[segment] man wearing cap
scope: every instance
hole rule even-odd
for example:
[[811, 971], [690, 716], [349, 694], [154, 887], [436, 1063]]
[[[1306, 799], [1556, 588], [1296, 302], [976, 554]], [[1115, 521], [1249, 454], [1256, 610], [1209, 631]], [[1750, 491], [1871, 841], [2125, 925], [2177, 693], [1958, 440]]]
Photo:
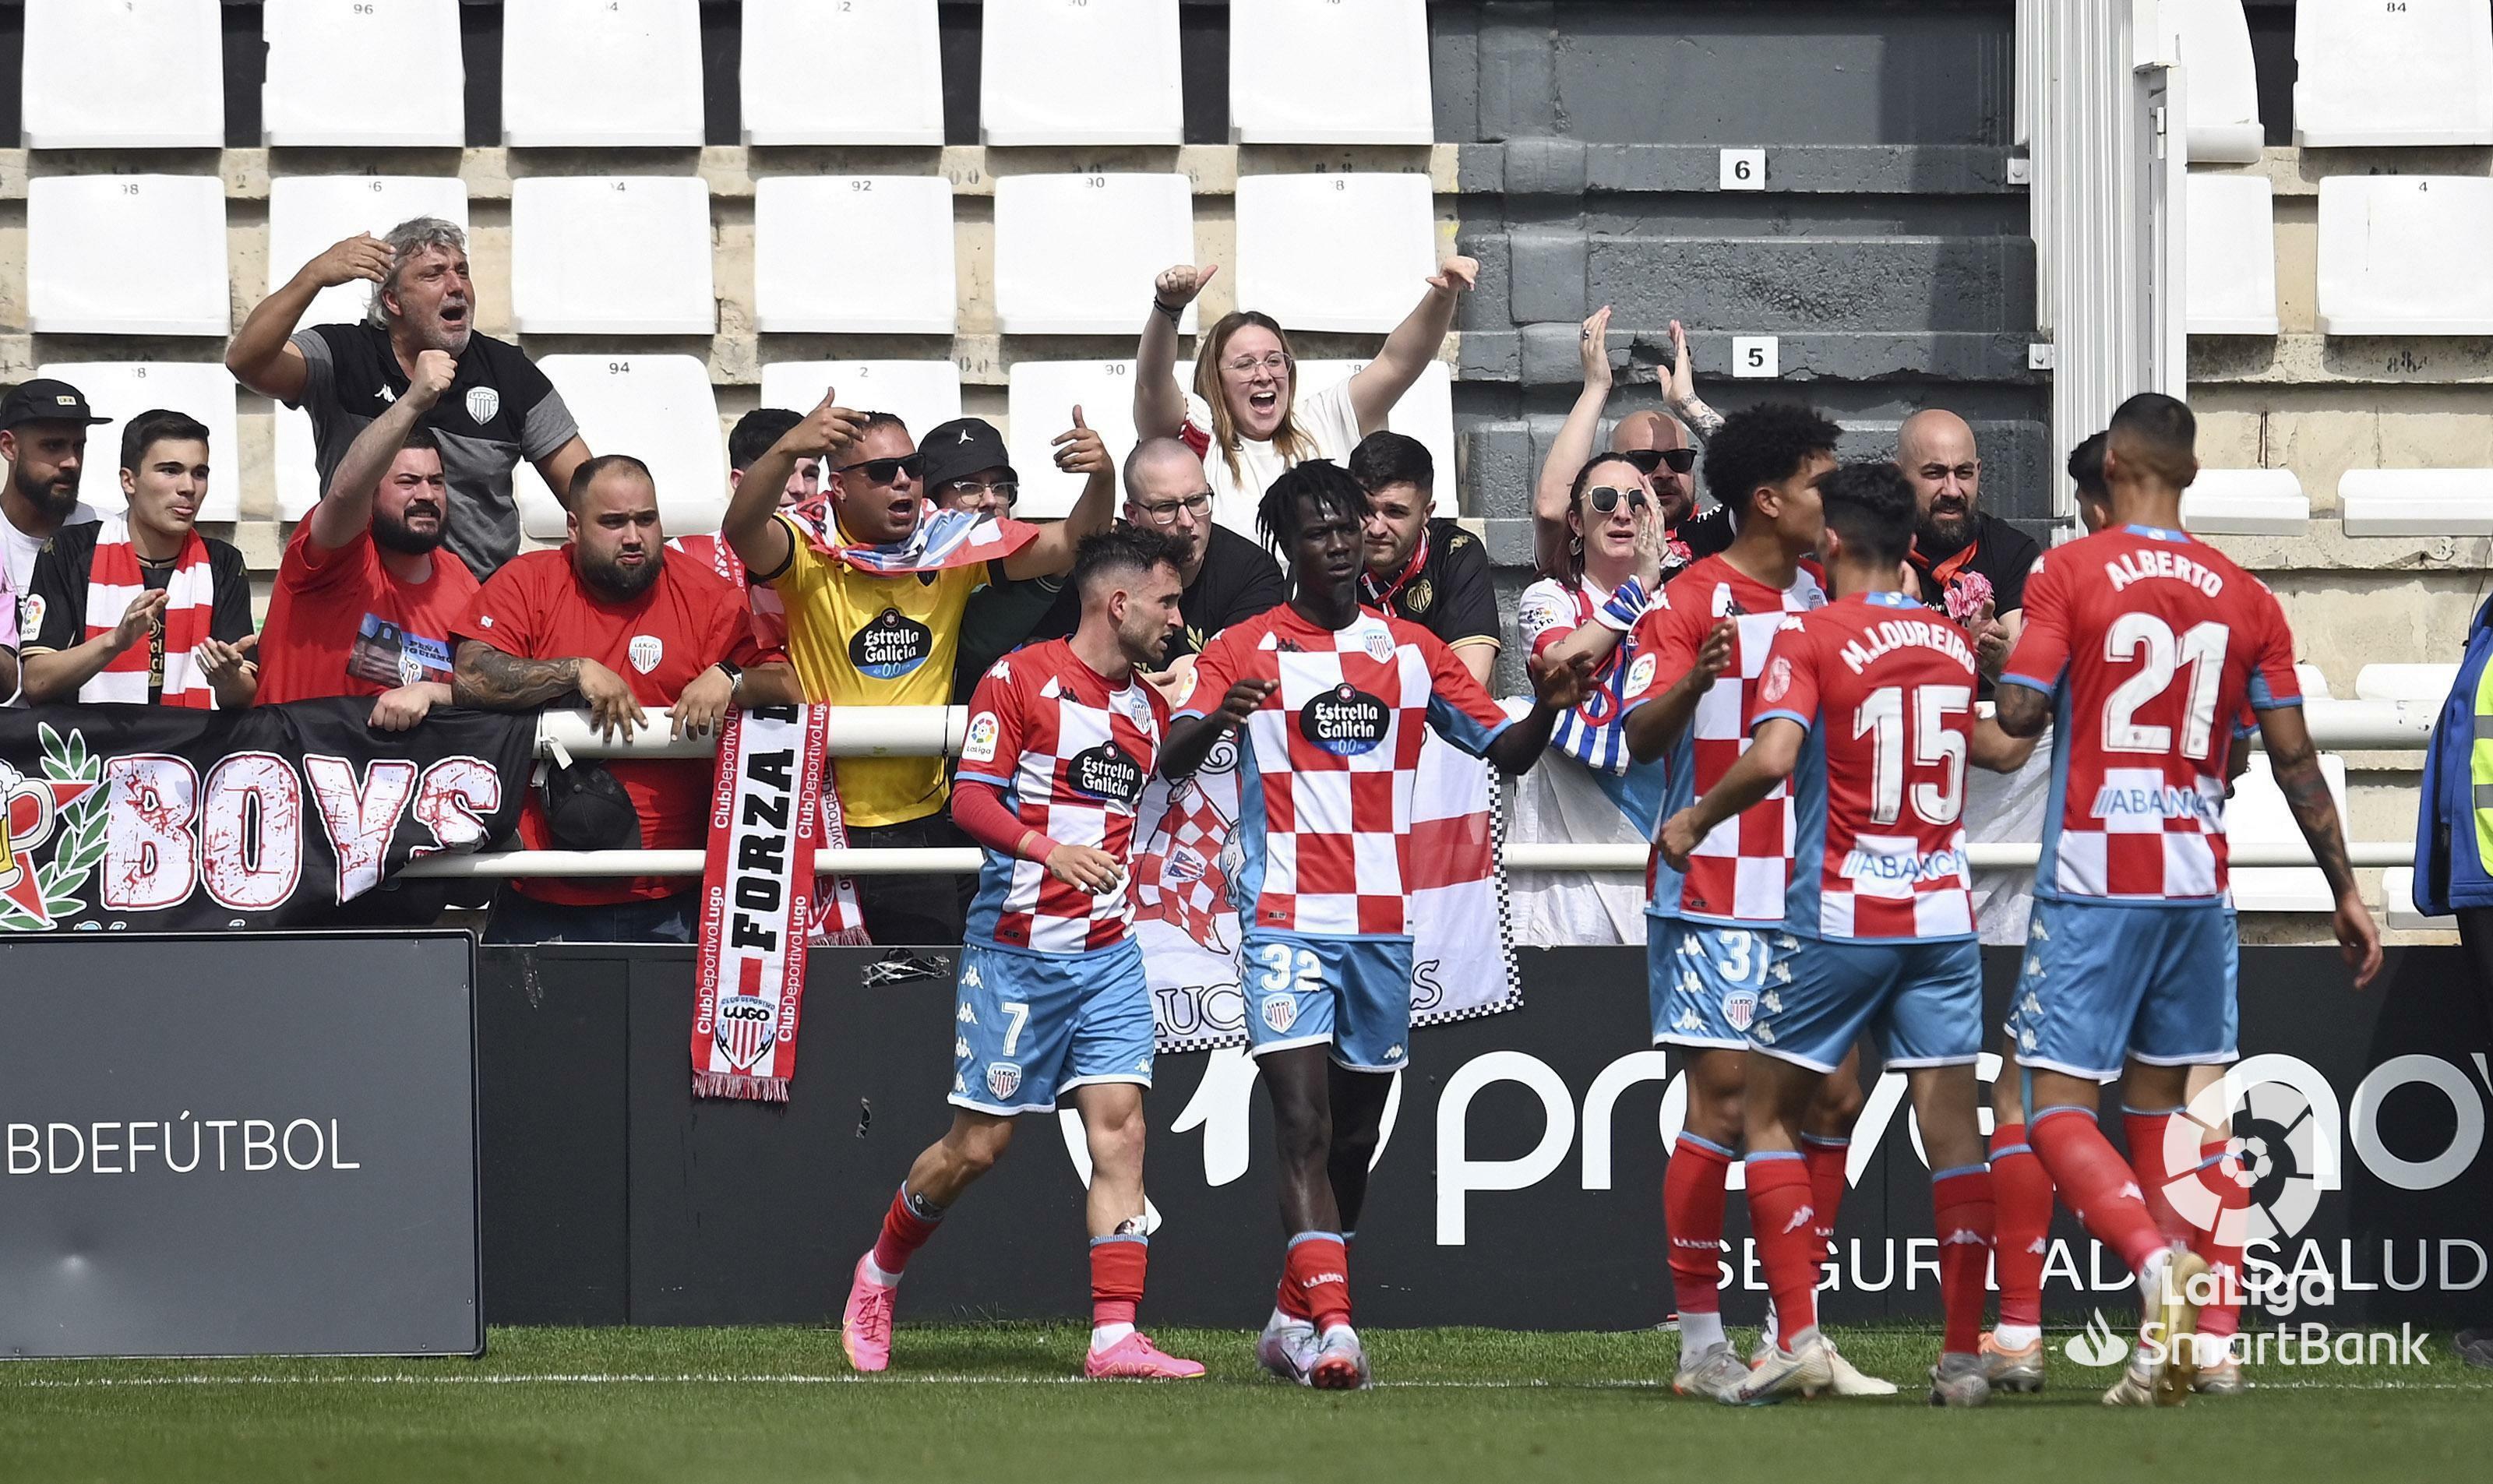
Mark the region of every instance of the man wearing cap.
[[[997, 519], [1012, 516], [1020, 479], [1009, 463], [1002, 434], [981, 418], [961, 418], [930, 430], [921, 445], [924, 487], [939, 509], [963, 510]], [[963, 614], [951, 702], [965, 705], [978, 681], [997, 659], [1030, 639], [1064, 590], [1060, 575], [996, 580], [971, 597]], [[1074, 428], [1059, 450], [1058, 468], [1088, 477], [1084, 493], [1066, 520], [1076, 542], [1110, 523], [1108, 497], [1116, 467], [1097, 432], [1084, 425], [1076, 408]]]
[[[94, 414], [80, 391], [65, 382], [42, 377], [21, 384], [0, 401], [0, 459], [9, 464], [5, 487], [0, 487], [0, 555], [4, 555], [7, 585], [21, 600], [32, 591], [32, 575], [38, 554], [60, 527], [96, 521], [100, 516], [78, 498], [88, 427], [111, 421]], [[20, 627], [30, 633], [40, 624], [28, 618]], [[0, 697], [13, 693], [15, 686], [0, 689]]]

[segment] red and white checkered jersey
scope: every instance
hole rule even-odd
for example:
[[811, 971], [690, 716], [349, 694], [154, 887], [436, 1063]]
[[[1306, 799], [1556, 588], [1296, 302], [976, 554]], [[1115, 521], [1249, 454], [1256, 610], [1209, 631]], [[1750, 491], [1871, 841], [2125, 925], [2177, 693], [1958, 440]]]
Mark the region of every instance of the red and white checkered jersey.
[[1283, 606], [1223, 630], [1198, 657], [1192, 690], [1175, 714], [1180, 718], [1216, 712], [1232, 685], [1245, 678], [1278, 683], [1245, 727], [1248, 745], [1241, 749], [1239, 840], [1243, 861], [1229, 887], [1244, 926], [1328, 936], [1408, 935], [1413, 798], [1425, 731], [1429, 727], [1457, 747], [1479, 757], [1511, 720], [1443, 642], [1418, 626], [1365, 608], [1341, 631], [1324, 629]]
[[[1660, 697], [1691, 669], [1709, 631], [1724, 617], [1735, 620], [1733, 663], [1699, 698], [1688, 726], [1665, 756], [1667, 775], [1662, 816], [1665, 820], [1716, 785], [1748, 747], [1759, 678], [1784, 616], [1823, 607], [1824, 590], [1805, 568], [1786, 589], [1770, 588], [1718, 554], [1700, 559], [1667, 584], [1634, 630], [1637, 650], [1623, 690], [1623, 714]], [[1692, 853], [1691, 869], [1684, 876], [1653, 854], [1648, 865], [1649, 914], [1739, 925], [1778, 924], [1785, 919], [1793, 846], [1793, 817], [1787, 786], [1779, 786], [1767, 798], [1710, 832]]]
[[1971, 643], [1957, 624], [1899, 591], [1850, 596], [1786, 624], [1769, 651], [1755, 723], [1780, 718], [1799, 723], [1810, 731], [1792, 780], [1796, 824], [1795, 877], [1786, 917], [1787, 931], [1813, 937], [1866, 940], [1971, 939], [1975, 932], [1962, 816], [1974, 715], [1976, 669]]
[[2129, 525], [2112, 528], [2047, 552], [2026, 585], [2023, 630], [2002, 680], [2041, 691], [2056, 700], [2053, 803], [2047, 815], [2036, 895], [2044, 899], [2221, 900], [2228, 892], [2224, 781], [2234, 718], [2254, 710], [2300, 704], [2289, 628], [2271, 591], [2225, 556], [2180, 531]]
[[972, 697], [958, 780], [996, 787], [1022, 824], [1061, 844], [1098, 847], [1116, 858], [1125, 876], [1117, 890], [1097, 896], [1049, 876], [1041, 863], [987, 850], [967, 924], [968, 939], [1047, 953], [1076, 954], [1114, 945], [1130, 934], [1135, 811], [1166, 732], [1169, 712], [1159, 695], [1136, 678], [1115, 687], [1079, 659], [1066, 639], [1033, 643], [1001, 659], [982, 676]]

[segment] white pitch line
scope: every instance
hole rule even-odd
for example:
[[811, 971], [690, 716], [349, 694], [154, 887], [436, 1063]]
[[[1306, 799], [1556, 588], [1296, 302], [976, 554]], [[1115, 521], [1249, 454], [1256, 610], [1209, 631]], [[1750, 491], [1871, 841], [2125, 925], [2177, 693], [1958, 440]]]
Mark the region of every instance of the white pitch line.
[[[238, 1385], [269, 1386], [496, 1385], [949, 1385], [1045, 1386], [1093, 1384], [1081, 1377], [1012, 1377], [968, 1374], [932, 1374], [872, 1377], [856, 1375], [687, 1373], [668, 1374], [575, 1373], [467, 1375], [389, 1374], [366, 1376], [191, 1375], [121, 1378], [43, 1378], [15, 1380], [0, 1379], [0, 1390], [81, 1389]], [[1572, 1381], [1526, 1379], [1510, 1380], [1388, 1380], [1375, 1382], [1376, 1389], [1534, 1390], [1657, 1390], [1666, 1384], [1658, 1380], [1605, 1379]], [[2493, 1388], [2466, 1381], [2386, 1380], [2253, 1382], [2253, 1391], [2485, 1391]]]

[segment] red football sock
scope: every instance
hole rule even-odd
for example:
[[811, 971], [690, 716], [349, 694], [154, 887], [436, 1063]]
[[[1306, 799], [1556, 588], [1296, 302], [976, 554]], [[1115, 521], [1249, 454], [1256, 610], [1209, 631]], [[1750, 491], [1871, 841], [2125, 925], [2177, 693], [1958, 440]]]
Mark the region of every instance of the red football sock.
[[1994, 1179], [1988, 1168], [1977, 1166], [1934, 1177], [1933, 1194], [1945, 1321], [1944, 1352], [1974, 1354], [1979, 1343], [1988, 1273], [1994, 1241], [1996, 1216]]
[[1800, 1149], [1810, 1175], [1812, 1203], [1820, 1243], [1831, 1253], [1840, 1211], [1847, 1188], [1846, 1169], [1849, 1147], [1849, 1139], [1827, 1139], [1805, 1134], [1800, 1137]]
[[2239, 1331], [2240, 1275], [2250, 1189], [2235, 1175], [2236, 1165], [2230, 1154], [2230, 1135], [2204, 1135], [2199, 1180], [2216, 1194], [2218, 1215], [2210, 1230], [2195, 1232], [2192, 1241], [2193, 1251], [2210, 1264], [2211, 1274], [2220, 1284], [2220, 1302], [2202, 1308], [2198, 1322], [2201, 1335], [2229, 1339]]
[[1094, 1238], [1089, 1249], [1095, 1327], [1115, 1323], [1132, 1324], [1144, 1287], [1148, 1254], [1148, 1239], [1135, 1234]]
[[1732, 1157], [1717, 1147], [1683, 1134], [1675, 1144], [1667, 1169], [1664, 1190], [1668, 1259], [1676, 1308], [1683, 1313], [1719, 1312], [1719, 1261], [1727, 1201], [1727, 1175]]
[[2136, 1172], [2144, 1204], [2168, 1242], [2186, 1243], [2194, 1235], [2191, 1224], [2176, 1210], [2168, 1185], [2196, 1163], [2196, 1141], [2186, 1141], [2192, 1152], [2188, 1158], [2177, 1161], [2169, 1146], [2174, 1121], [2184, 1118], [2181, 1109], [2143, 1112], [2123, 1109], [2124, 1134], [2132, 1168]]
[[903, 1271], [912, 1254], [929, 1238], [940, 1223], [940, 1215], [928, 1219], [912, 1210], [905, 1185], [893, 1198], [873, 1251], [873, 1262], [883, 1271], [896, 1275]]
[[1752, 1154], [1747, 1161], [1747, 1192], [1751, 1223], [1773, 1301], [1778, 1341], [1788, 1350], [1793, 1339], [1817, 1323], [1815, 1297], [1825, 1249], [1815, 1213], [1812, 1173], [1803, 1158], [1793, 1154]]
[[2028, 1138], [2060, 1194], [2089, 1232], [2116, 1250], [2133, 1273], [2142, 1270], [2149, 1259], [2169, 1245], [2143, 1202], [2134, 1172], [2104, 1138], [2093, 1115], [2077, 1107], [2043, 1109], [2028, 1124]]
[[1320, 1332], [1349, 1322], [1351, 1303], [1347, 1281], [1347, 1256], [1340, 1237], [1329, 1232], [1302, 1232], [1291, 1241], [1285, 1264], [1284, 1288], [1298, 1290], [1305, 1309]]
[[2024, 1122], [1997, 1125], [1991, 1138], [1991, 1167], [1995, 1197], [1995, 1261], [1999, 1296], [1999, 1323], [2039, 1326], [2042, 1284], [2054, 1201], [2051, 1179], [2028, 1143]]

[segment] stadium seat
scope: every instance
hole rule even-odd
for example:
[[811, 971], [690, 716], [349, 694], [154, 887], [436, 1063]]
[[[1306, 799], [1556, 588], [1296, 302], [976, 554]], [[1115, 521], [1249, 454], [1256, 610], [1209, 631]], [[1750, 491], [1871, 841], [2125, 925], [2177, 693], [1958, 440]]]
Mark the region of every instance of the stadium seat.
[[2350, 469], [2341, 477], [2338, 489], [2345, 532], [2351, 536], [2493, 536], [2493, 469]]
[[2455, 664], [2375, 664], [2362, 667], [2356, 680], [2357, 698], [2364, 700], [2422, 702], [2437, 705], [2444, 701], [2456, 682], [2460, 667]]
[[531, 177], [514, 181], [511, 199], [512, 323], [521, 334], [712, 335], [716, 325], [707, 185], [695, 177]]
[[243, 460], [239, 447], [234, 379], [219, 361], [195, 362], [93, 362], [45, 364], [33, 374], [67, 381], [84, 393], [97, 415], [114, 420], [91, 433], [85, 497], [100, 510], [121, 508], [116, 471], [120, 433], [132, 416], [159, 408], [186, 413], [209, 429], [211, 471], [207, 494], [195, 519], [204, 522], [229, 522], [239, 519]]
[[25, 0], [23, 21], [21, 141], [27, 148], [220, 148], [225, 142], [222, 22], [219, 0], [126, 0], [116, 5], [83, 0]]
[[[1441, 362], [1431, 362], [1388, 415], [1388, 430], [1418, 439], [1427, 448], [1435, 464], [1435, 493], [1438, 516], [1460, 516], [1455, 457], [1456, 438], [1452, 403], [1452, 370]], [[1299, 387], [1296, 396], [1304, 397], [1342, 381], [1369, 364], [1362, 360], [1319, 360], [1298, 362]]]
[[982, 6], [979, 116], [982, 142], [989, 145], [1180, 144], [1184, 134], [1177, 0], [1084, 0], [1079, 5], [1017, 4]]
[[2266, 136], [2259, 114], [2253, 52], [2242, 0], [2161, 0], [2161, 23], [2174, 34], [2186, 77], [2187, 159], [2194, 163], [2257, 163], [2261, 158]]
[[704, 83], [698, 8], [694, 0], [534, 0], [502, 7], [502, 141], [507, 146], [591, 147], [699, 146], [705, 142]]
[[2324, 335], [2493, 336], [2493, 277], [2479, 270], [2483, 244], [2493, 241], [2493, 179], [2439, 176], [2331, 176], [2320, 183], [2317, 325]]
[[[540, 357], [537, 363], [564, 399], [591, 450], [629, 453], [648, 465], [657, 488], [663, 527], [669, 537], [716, 531], [725, 507], [727, 460], [717, 406], [706, 361], [692, 355], [556, 355]], [[564, 510], [530, 465], [524, 462], [513, 471], [525, 533], [533, 539], [559, 540], [564, 534]]]
[[[401, 223], [423, 216], [441, 218], [465, 228], [469, 223], [466, 184], [454, 177], [326, 176], [282, 176], [271, 179], [269, 190], [269, 289], [272, 293], [289, 281], [306, 263], [337, 242], [360, 231], [379, 235]], [[377, 285], [360, 280], [321, 290], [299, 322], [304, 325], [363, 320]]]
[[901, 418], [914, 436], [962, 415], [960, 379], [956, 366], [948, 361], [915, 361], [784, 362], [766, 364], [761, 371], [760, 405], [809, 413], [827, 390], [837, 390], [843, 404], [861, 410], [889, 412]]
[[[2234, 846], [2301, 845], [2302, 838], [2287, 801], [2272, 777], [2269, 759], [2265, 752], [2255, 752], [2226, 809], [2226, 832]], [[2231, 870], [2231, 884], [2237, 909], [2243, 912], [2329, 912], [2334, 903], [2317, 867], [2244, 867]], [[2346, 817], [2345, 764], [2342, 756], [2323, 753], [2318, 759], [2340, 818]]]
[[2188, 334], [2274, 336], [2278, 331], [2275, 252], [2270, 181], [2263, 176], [2193, 173], [2187, 177], [2185, 290]]
[[1434, 137], [1426, 0], [1367, 0], [1352, 6], [1332, 0], [1259, 0], [1230, 6], [1230, 108], [1234, 143], [1429, 144]]
[[[740, 84], [743, 141], [748, 145], [941, 145], [945, 139], [936, 0], [877, 0], [865, 6], [825, 4], [822, 0], [743, 0]], [[872, 58], [871, 65], [843, 66], [834, 85], [826, 85], [826, 58]]]
[[[466, 145], [465, 74], [457, 0], [264, 0], [262, 25], [267, 47], [267, 69], [262, 90], [262, 140], [270, 146], [459, 147]], [[374, 68], [385, 62], [391, 85], [374, 87]]]
[[275, 424], [275, 461], [274, 480], [277, 515], [281, 523], [300, 520], [317, 502], [323, 492], [316, 464], [316, 441], [309, 414], [278, 403], [273, 405]]
[[765, 332], [952, 334], [957, 303], [951, 187], [937, 175], [869, 177], [793, 175], [765, 177], [754, 184], [756, 328]]
[[2449, 916], [2426, 917], [2415, 907], [2413, 893], [2415, 875], [2413, 867], [2392, 867], [2384, 870], [2382, 879], [2382, 902], [2388, 926], [2393, 930], [2427, 931], [2437, 928], [2447, 930], [2454, 925]]
[[225, 184], [216, 176], [78, 175], [37, 177], [27, 183], [27, 327], [37, 333], [186, 336], [225, 336], [231, 326], [226, 266]]
[[2306, 701], [2331, 698], [2331, 694], [2324, 672], [2318, 666], [2304, 663], [2297, 663], [2295, 669], [2301, 697]]
[[2235, 535], [2298, 535], [2306, 529], [2310, 506], [2296, 475], [2289, 469], [2202, 469], [2182, 497], [2183, 527], [2194, 533]]
[[[1006, 334], [1136, 334], [1140, 325], [1134, 307], [1138, 291], [1148, 293], [1155, 275], [1172, 263], [1194, 261], [1190, 183], [1183, 174], [1096, 173], [1004, 176], [995, 181], [994, 301], [999, 327]], [[1182, 335], [1196, 333], [1196, 310], [1188, 305], [1179, 328]]]
[[2294, 89], [2295, 139], [2299, 147], [2436, 146], [2493, 144], [2493, 10], [2476, 0], [2401, 0], [2397, 4], [2335, 2], [2295, 6], [2297, 78]]
[[1413, 310], [1437, 265], [1432, 193], [1428, 176], [1415, 173], [1242, 175], [1236, 187], [1237, 296], [1240, 306], [1269, 313], [1289, 329], [1312, 331], [1388, 332]]
[[1068, 510], [1083, 489], [1084, 480], [1056, 471], [1051, 440], [1071, 427], [1071, 408], [1081, 406], [1087, 426], [1100, 432], [1109, 454], [1122, 464], [1136, 443], [1132, 421], [1133, 361], [1018, 362], [1008, 371], [1007, 451], [1023, 488], [1014, 514], [1024, 519], [1060, 517]]

